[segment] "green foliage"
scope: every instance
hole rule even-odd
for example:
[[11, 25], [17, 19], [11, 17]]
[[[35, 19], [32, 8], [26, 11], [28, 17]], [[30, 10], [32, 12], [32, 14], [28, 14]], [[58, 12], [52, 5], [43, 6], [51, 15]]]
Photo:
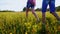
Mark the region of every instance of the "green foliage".
[[26, 11], [26, 7], [25, 8], [24, 6], [23, 11]]
[[60, 6], [58, 6], [57, 8], [56, 6], [56, 11], [60, 11]]

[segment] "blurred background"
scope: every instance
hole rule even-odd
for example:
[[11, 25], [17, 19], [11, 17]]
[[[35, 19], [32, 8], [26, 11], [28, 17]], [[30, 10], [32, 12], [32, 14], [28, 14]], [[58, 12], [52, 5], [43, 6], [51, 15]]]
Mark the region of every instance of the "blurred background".
[[[19, 11], [23, 11], [23, 8], [26, 7], [27, 0], [0, 0], [0, 10], [6, 10]], [[40, 10], [42, 7], [42, 1], [44, 0], [36, 0], [36, 5], [35, 9], [39, 8]], [[55, 2], [56, 7], [60, 6], [60, 0], [56, 0], [56, 4]]]

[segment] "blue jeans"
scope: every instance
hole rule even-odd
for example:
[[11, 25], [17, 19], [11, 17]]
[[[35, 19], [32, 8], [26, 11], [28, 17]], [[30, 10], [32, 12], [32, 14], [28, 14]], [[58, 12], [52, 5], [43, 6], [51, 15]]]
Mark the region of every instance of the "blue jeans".
[[55, 0], [43, 0], [42, 7], [42, 12], [46, 12], [46, 11], [48, 4], [50, 8], [50, 12], [55, 12]]

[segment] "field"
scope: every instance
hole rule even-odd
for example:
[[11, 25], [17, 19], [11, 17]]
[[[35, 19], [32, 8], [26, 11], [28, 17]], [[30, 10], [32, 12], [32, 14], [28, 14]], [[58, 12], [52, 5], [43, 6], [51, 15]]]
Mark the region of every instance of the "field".
[[[0, 34], [42, 34], [43, 33], [45, 34], [44, 32], [46, 32], [46, 34], [60, 34], [60, 26], [59, 26], [60, 24], [59, 24], [59, 21], [57, 21], [57, 19], [52, 15], [49, 12], [46, 12], [46, 22], [47, 22], [45, 31], [43, 32], [42, 29], [43, 26], [42, 26], [42, 13], [41, 12], [36, 12], [37, 15], [37, 14], [40, 20], [41, 21], [36, 24], [36, 19], [34, 16], [31, 12], [29, 12], [29, 16], [27, 20], [25, 12], [0, 12]], [[58, 15], [59, 15], [60, 18], [60, 12], [57, 12]]]

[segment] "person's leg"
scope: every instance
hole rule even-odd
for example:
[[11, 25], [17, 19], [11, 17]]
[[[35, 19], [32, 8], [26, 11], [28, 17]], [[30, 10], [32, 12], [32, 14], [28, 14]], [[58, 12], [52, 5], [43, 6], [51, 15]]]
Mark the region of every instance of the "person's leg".
[[28, 12], [31, 5], [28, 1], [27, 3], [26, 10], [26, 18], [28, 18]]
[[38, 22], [39, 20], [39, 19], [35, 12], [34, 8], [31, 8], [33, 14], [37, 20]]
[[[46, 34], [45, 30], [46, 31], [46, 27], [45, 27], [46, 26], [46, 18], [45, 18], [46, 17], [45, 14], [47, 9], [48, 3], [50, 2], [48, 0], [43, 0], [43, 3], [42, 3], [42, 30], [44, 34]], [[45, 33], [44, 32], [45, 32]]]
[[58, 19], [56, 20], [60, 20], [60, 18], [55, 11], [55, 0], [53, 1], [51, 0], [49, 4], [50, 8], [50, 13]]
[[26, 18], [28, 18], [28, 14], [29, 8], [26, 8]]
[[45, 12], [42, 12], [42, 23], [45, 24], [46, 22], [46, 17], [45, 19], [46, 15], [45, 17]]
[[42, 23], [45, 24], [46, 22], [45, 14], [49, 1], [45, 0], [43, 0], [42, 9]]
[[58, 16], [56, 12], [51, 12], [52, 15], [56, 17], [56, 19], [60, 21], [60, 17]]

